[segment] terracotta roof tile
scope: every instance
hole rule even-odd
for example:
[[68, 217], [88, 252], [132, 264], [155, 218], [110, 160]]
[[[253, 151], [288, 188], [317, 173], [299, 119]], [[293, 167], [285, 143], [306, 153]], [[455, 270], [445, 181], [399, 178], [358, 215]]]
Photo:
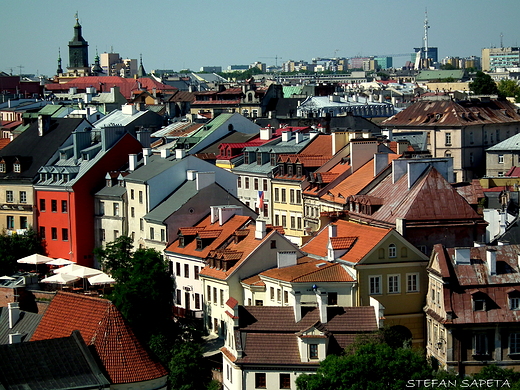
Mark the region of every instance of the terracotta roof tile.
[[347, 249], [345, 250], [351, 249], [358, 237], [334, 237], [330, 239], [331, 244], [333, 249], [336, 250]]
[[[354, 263], [358, 262], [372, 250], [386, 235], [390, 233], [392, 229], [382, 228], [359, 224], [342, 220], [338, 220], [335, 224], [337, 225], [337, 237], [358, 237], [349, 251], [339, 259]], [[307, 252], [309, 256], [327, 258], [327, 247], [329, 239], [328, 232], [328, 227], [324, 227], [318, 234], [302, 247], [303, 251]]]
[[281, 268], [275, 268], [264, 271], [259, 274], [261, 278], [266, 277], [279, 280], [297, 283], [298, 282], [350, 282], [354, 281], [351, 275], [345, 270], [341, 264], [337, 263], [332, 263], [322, 260], [312, 260], [307, 262]]
[[159, 362], [154, 361], [137, 339], [131, 328], [111, 301], [105, 299], [89, 297], [78, 294], [59, 292], [51, 302], [30, 341], [67, 337], [75, 330], [79, 330], [86, 344], [94, 347], [112, 383], [117, 384], [139, 382], [160, 378], [168, 374]]
[[259, 275], [255, 275], [253, 276], [245, 279], [240, 282], [247, 285], [256, 286], [265, 286], [265, 282], [262, 281]]
[[215, 229], [213, 230], [208, 229], [204, 230], [200, 230], [197, 234], [200, 238], [204, 239], [209, 238], [215, 238], [219, 237], [223, 230], [221, 229]]

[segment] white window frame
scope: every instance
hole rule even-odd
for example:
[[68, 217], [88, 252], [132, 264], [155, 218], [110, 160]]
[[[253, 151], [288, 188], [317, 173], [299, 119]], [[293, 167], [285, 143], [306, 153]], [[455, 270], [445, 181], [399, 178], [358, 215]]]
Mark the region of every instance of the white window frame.
[[509, 302], [510, 310], [520, 310], [520, 298], [518, 297], [509, 297]]
[[[369, 295], [381, 295], [382, 293], [382, 275], [369, 275], [369, 285], [368, 283], [369, 289]], [[374, 286], [376, 285], [372, 283], [376, 281], [377, 281], [377, 286]]]
[[388, 276], [387, 274], [387, 279], [388, 293], [391, 294], [397, 294], [401, 292], [400, 274], [389, 274]]
[[[477, 333], [473, 335], [473, 355], [478, 356], [484, 356], [489, 355], [490, 351], [489, 350], [489, 346], [488, 335], [485, 333]], [[482, 352], [478, 353], [477, 349], [478, 345], [476, 344], [482, 344], [480, 343], [484, 343], [484, 349]]]
[[499, 156], [498, 154], [498, 162], [499, 164], [503, 164], [504, 162], [504, 155], [500, 154]]
[[[420, 290], [420, 282], [419, 273], [407, 273], [406, 275], [406, 279], [407, 283], [406, 288], [407, 293], [412, 293], [419, 292]], [[415, 289], [413, 285], [413, 284], [415, 284]]]
[[388, 247], [388, 257], [391, 258], [396, 258], [397, 256], [397, 248], [395, 244], [390, 244]]

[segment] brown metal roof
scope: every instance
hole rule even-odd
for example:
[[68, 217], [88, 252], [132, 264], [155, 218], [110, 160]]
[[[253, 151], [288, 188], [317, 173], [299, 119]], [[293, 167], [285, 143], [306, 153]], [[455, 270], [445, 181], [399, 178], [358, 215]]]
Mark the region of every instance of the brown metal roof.
[[518, 114], [516, 106], [505, 100], [499, 100], [481, 101], [476, 99], [469, 101], [455, 101], [451, 100], [431, 101], [424, 100], [413, 104], [407, 108], [388, 119], [382, 122], [382, 126], [393, 127], [458, 127], [499, 123], [516, 123], [520, 122], [520, 114]]

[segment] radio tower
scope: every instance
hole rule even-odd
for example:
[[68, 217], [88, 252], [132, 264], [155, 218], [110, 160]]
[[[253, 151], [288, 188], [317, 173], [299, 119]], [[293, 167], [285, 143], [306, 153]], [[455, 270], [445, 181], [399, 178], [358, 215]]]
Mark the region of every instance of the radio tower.
[[428, 66], [428, 52], [429, 54], [428, 47], [428, 30], [430, 27], [428, 23], [427, 10], [426, 8], [425, 13], [424, 32], [424, 39], [423, 37], [424, 43], [424, 55], [425, 65]]

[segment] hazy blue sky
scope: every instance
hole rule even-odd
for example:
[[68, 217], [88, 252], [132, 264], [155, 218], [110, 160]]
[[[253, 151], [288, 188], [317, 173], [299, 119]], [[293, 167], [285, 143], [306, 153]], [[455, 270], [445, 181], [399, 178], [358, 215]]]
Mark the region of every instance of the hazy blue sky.
[[[278, 64], [287, 60], [310, 60], [315, 57], [397, 54], [413, 52], [413, 48], [422, 46], [424, 18], [427, 8], [429, 23], [429, 45], [438, 47], [439, 57], [481, 55], [481, 48], [501, 45], [501, 38], [504, 46], [516, 46], [520, 44], [520, 0], [357, 0], [262, 0], [156, 0], [152, 1], [120, 0], [59, 1], [55, 0], [1, 0], [0, 7], [2, 31], [0, 41], [0, 71], [18, 73], [22, 65], [22, 73], [53, 75], [57, 67], [58, 48], [60, 48], [64, 67], [68, 65], [68, 41], [73, 38], [74, 14], [78, 11], [84, 38], [89, 42], [89, 61], [93, 63], [96, 49], [101, 53], [115, 51], [125, 58], [138, 58], [141, 53], [146, 71], [159, 68], [178, 70], [185, 68], [197, 70], [202, 66], [218, 65], [224, 68], [231, 64], [248, 64], [258, 61], [274, 64], [278, 55]], [[408, 57], [394, 58], [394, 66], [401, 66]]]

